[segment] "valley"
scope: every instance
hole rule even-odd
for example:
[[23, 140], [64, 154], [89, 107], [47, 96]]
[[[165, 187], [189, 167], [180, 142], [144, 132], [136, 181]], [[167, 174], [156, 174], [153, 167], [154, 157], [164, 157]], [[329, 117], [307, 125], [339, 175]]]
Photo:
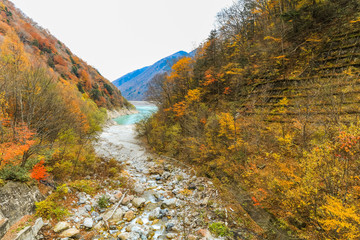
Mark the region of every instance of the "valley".
[[[133, 21], [105, 21], [110, 9], [100, 4], [95, 7], [101, 9], [84, 21], [86, 27], [96, 14], [102, 33], [120, 33], [119, 26], [126, 22], [124, 30], [131, 30], [131, 36], [122, 36], [109, 52], [104, 52], [106, 42], [86, 49], [88, 54], [99, 53], [96, 59], [111, 64], [119, 62], [119, 67], [107, 72], [114, 76], [141, 61], [145, 65], [111, 82], [96, 69], [76, 55], [63, 43], [7, 0], [0, 0], [0, 239], [5, 240], [106, 240], [165, 240], [312, 239], [360, 239], [360, 87], [360, 0], [236, 0], [218, 12], [206, 39], [190, 50], [168, 54], [184, 48], [176, 46], [157, 52], [165, 57], [146, 67], [145, 59], [151, 59], [141, 47], [156, 37], [155, 28], [142, 28], [147, 21], [134, 15], [142, 24], [134, 28]], [[174, 28], [177, 32], [164, 44], [159, 40], [150, 46], [163, 48], [187, 36], [184, 30], [171, 25], [165, 32], [163, 24], [173, 22], [162, 19], [156, 34], [165, 34]], [[114, 51], [128, 38], [135, 40], [140, 31], [142, 44], [125, 46], [132, 51], [126, 57]], [[83, 37], [74, 21], [75, 31], [70, 39]], [[156, 10], [160, 7], [157, 1], [147, 5], [149, 9]], [[186, 13], [192, 13], [196, 5], [194, 1]], [[199, 15], [209, 9], [204, 7], [195, 11]], [[94, 38], [102, 34], [91, 29]], [[99, 36], [109, 42], [113, 38]], [[108, 0], [115, 4], [123, 1]], [[88, 44], [92, 38], [80, 44]]]

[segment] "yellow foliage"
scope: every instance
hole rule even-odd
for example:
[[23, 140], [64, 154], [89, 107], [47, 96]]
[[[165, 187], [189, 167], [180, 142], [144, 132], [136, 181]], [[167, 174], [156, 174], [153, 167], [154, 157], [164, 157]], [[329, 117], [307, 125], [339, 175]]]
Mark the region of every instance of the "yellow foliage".
[[24, 47], [16, 33], [12, 31], [9, 31], [6, 36], [2, 45], [1, 46], [1, 64], [9, 67], [13, 67], [15, 72], [24, 71], [30, 64], [28, 57], [24, 50]]
[[271, 36], [268, 36], [264, 37], [264, 40], [271, 40], [277, 42], [281, 42], [282, 39], [280, 38], [276, 38]]
[[194, 90], [189, 90], [186, 97], [185, 98], [188, 103], [195, 102], [196, 102], [200, 99], [201, 93], [199, 89], [192, 89]]
[[359, 232], [360, 224], [360, 216], [355, 207], [353, 206], [348, 206], [338, 199], [329, 195], [326, 199], [326, 203], [320, 208], [322, 217], [319, 221], [322, 227], [326, 232], [328, 237], [335, 237], [338, 239], [360, 239], [360, 230]]
[[282, 59], [287, 60], [286, 57], [286, 55], [281, 55], [279, 56], [273, 57], [273, 59]]

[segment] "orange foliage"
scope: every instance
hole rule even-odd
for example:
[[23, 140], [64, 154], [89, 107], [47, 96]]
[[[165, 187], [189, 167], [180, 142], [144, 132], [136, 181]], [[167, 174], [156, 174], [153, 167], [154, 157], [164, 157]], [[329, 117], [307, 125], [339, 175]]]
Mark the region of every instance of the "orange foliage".
[[213, 83], [217, 81], [215, 77], [214, 77], [212, 72], [210, 69], [206, 71], [205, 74], [205, 82], [202, 83], [203, 86], [207, 86], [212, 84]]
[[0, 143], [0, 167], [1, 167], [11, 162], [14, 164], [19, 164], [18, 158], [22, 156], [25, 152], [29, 150], [31, 146], [35, 144], [33, 137], [35, 133], [33, 131], [29, 130], [26, 124], [20, 124], [12, 129], [10, 129], [10, 121], [4, 119], [2, 122], [2, 128], [9, 130], [5, 134], [5, 138], [6, 140]]
[[55, 64], [60, 64], [58, 65], [66, 66], [67, 65], [65, 60], [59, 55], [55, 55], [57, 56], [54, 56], [54, 60]]
[[230, 87], [225, 87], [224, 92], [222, 92], [226, 95], [230, 94], [231, 92], [231, 91]]
[[31, 172], [30, 177], [38, 181], [45, 179], [48, 175], [46, 168], [44, 166], [44, 160], [42, 160], [34, 166]]
[[88, 91], [90, 91], [92, 87], [90, 76], [86, 70], [85, 69], [81, 69], [79, 72], [80, 76], [80, 78], [84, 83], [85, 89]]
[[185, 113], [187, 107], [185, 103], [186, 102], [178, 102], [180, 103], [176, 103], [173, 107], [173, 111], [175, 112], [176, 117], [180, 117], [186, 114]]
[[1, 21], [0, 22], [0, 33], [1, 35], [5, 35], [9, 30], [10, 29], [9, 25]]

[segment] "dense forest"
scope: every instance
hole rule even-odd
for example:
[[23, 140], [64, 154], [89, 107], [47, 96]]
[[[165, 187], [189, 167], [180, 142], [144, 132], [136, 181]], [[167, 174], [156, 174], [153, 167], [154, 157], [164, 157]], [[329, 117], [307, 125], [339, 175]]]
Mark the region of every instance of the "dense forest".
[[27, 17], [9, 1], [0, 1], [0, 43], [1, 47], [0, 60], [0, 187], [8, 180], [23, 181], [35, 180], [41, 181], [48, 177], [47, 181], [51, 182], [55, 181], [59, 182], [80, 179], [89, 174], [98, 171], [102, 171], [101, 160], [96, 157], [90, 143], [94, 140], [95, 133], [101, 129], [101, 124], [107, 119], [107, 109], [117, 109], [130, 106], [118, 90], [95, 69], [76, 56], [62, 43]]
[[240, 0], [218, 14], [216, 29], [211, 32], [208, 38], [198, 49], [195, 58], [182, 58], [172, 67], [172, 73], [156, 76], [149, 86], [148, 99], [157, 103], [159, 110], [152, 118], [138, 125], [138, 130], [156, 152], [177, 158], [193, 165], [203, 174], [216, 180], [220, 188], [236, 195], [238, 189], [246, 190], [250, 197], [253, 207], [265, 209], [276, 217], [280, 226], [294, 236], [306, 239], [360, 239], [360, 219], [359, 204], [360, 190], [359, 71], [360, 31], [359, 0]]

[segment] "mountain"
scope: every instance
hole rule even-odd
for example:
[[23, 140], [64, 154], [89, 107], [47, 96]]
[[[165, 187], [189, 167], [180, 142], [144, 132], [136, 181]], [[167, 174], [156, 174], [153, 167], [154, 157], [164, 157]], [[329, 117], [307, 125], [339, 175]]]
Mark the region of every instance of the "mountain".
[[136, 70], [121, 77], [114, 81], [113, 80], [113, 84], [118, 87], [121, 91], [124, 97], [129, 100], [144, 100], [144, 95], [147, 90], [147, 85], [150, 80], [156, 75], [162, 73], [170, 71], [173, 64], [180, 58], [188, 56], [193, 56], [195, 52], [188, 53], [184, 51], [180, 51], [176, 53], [162, 59], [153, 64], [153, 65]]
[[110, 81], [105, 78], [93, 67], [87, 64], [84, 60], [73, 54], [69, 48], [63, 43], [57, 39], [47, 30], [40, 26], [30, 18], [25, 15], [21, 10], [16, 8], [10, 1], [0, 1], [0, 43], [4, 41], [4, 38], [12, 33], [15, 33], [24, 47], [26, 54], [31, 57], [30, 62], [35, 62], [52, 72], [56, 80], [75, 86], [83, 95], [84, 93], [89, 97], [100, 107], [104, 107], [109, 109], [122, 107], [126, 102], [119, 91]]
[[[360, 213], [359, 209], [360, 187], [359, 175], [360, 163], [360, 133], [359, 128], [360, 106], [360, 2], [356, 0], [336, 0], [310, 1], [238, 0], [230, 7], [221, 11], [217, 16], [217, 29], [211, 32], [206, 42], [201, 45], [193, 61], [180, 60], [169, 76], [157, 79], [157, 84], [164, 87], [154, 92], [159, 111], [137, 128], [156, 153], [181, 161], [200, 171], [200, 175], [213, 178], [223, 195], [229, 198], [232, 206], [238, 206], [239, 219], [248, 214], [254, 222], [242, 226], [249, 226], [255, 223], [262, 229], [259, 238], [270, 239], [360, 239]], [[235, 224], [230, 232], [237, 233], [240, 225]], [[229, 239], [236, 239], [236, 235], [229, 234]], [[252, 222], [241, 220], [240, 224]]]

